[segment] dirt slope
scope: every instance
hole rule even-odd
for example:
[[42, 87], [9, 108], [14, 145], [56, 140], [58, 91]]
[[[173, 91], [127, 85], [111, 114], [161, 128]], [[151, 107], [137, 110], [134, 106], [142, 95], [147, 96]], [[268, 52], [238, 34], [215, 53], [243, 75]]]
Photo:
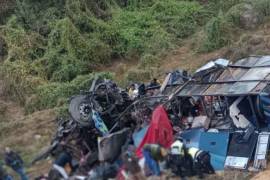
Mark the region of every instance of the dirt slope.
[[[0, 80], [0, 159], [1, 161], [4, 147], [8, 146], [17, 151], [22, 155], [27, 167], [28, 163], [32, 160], [33, 156], [37, 154], [40, 150], [49, 145], [51, 137], [55, 130], [55, 123], [56, 113], [52, 110], [46, 110], [42, 111], [29, 115], [25, 115], [22, 107], [16, 103], [9, 100], [3, 95], [2, 90], [2, 83]], [[39, 174], [41, 172], [46, 172], [48, 168], [46, 160], [33, 169], [29, 168], [28, 171], [30, 176]]]

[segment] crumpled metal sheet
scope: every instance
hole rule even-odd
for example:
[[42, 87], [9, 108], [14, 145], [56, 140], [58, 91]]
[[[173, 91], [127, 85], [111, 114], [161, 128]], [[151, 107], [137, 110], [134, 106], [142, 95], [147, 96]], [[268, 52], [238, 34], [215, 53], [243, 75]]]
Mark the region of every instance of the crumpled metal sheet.
[[182, 133], [181, 136], [184, 140], [186, 145], [188, 148], [193, 147], [209, 152], [211, 156], [211, 164], [215, 170], [223, 170], [225, 161], [227, 155], [227, 151], [229, 142], [229, 132], [220, 132], [216, 133], [212, 132], [206, 132], [205, 133], [203, 129], [191, 129], [193, 130], [189, 130]]
[[228, 150], [226, 162], [226, 167], [229, 167], [241, 169], [246, 169], [248, 164], [248, 162], [252, 156], [255, 149], [256, 144], [258, 137], [258, 133], [255, 132], [252, 134], [247, 142], [242, 142], [240, 141], [242, 136], [241, 133], [235, 132], [237, 133], [233, 133]]
[[107, 161], [112, 162], [120, 155], [122, 146], [126, 143], [126, 141], [129, 137], [130, 129], [128, 128], [124, 128], [126, 129], [121, 130], [103, 137], [98, 138], [98, 153], [99, 161], [104, 162], [102, 161]]

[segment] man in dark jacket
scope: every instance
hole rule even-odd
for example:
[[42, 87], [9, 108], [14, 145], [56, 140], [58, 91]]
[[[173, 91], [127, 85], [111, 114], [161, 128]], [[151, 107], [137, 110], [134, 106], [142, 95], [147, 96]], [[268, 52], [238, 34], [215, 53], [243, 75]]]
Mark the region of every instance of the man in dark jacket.
[[28, 178], [26, 174], [25, 173], [23, 165], [23, 161], [21, 157], [16, 153], [13, 151], [11, 151], [9, 147], [6, 147], [5, 150], [5, 156], [4, 154], [5, 160], [5, 164], [10, 167], [20, 176], [21, 180], [28, 180]]

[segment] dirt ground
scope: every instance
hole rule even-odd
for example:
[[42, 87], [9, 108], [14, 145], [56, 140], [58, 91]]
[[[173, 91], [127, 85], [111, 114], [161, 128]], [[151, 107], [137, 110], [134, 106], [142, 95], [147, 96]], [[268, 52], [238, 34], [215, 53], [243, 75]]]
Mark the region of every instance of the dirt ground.
[[261, 172], [252, 178], [251, 180], [266, 180], [270, 179], [270, 170], [268, 170], [270, 169], [266, 170], [262, 172]]
[[[46, 172], [48, 169], [48, 165], [47, 161], [43, 161], [42, 163], [35, 167], [37, 169], [27, 168], [30, 166], [28, 164], [37, 153], [43, 148], [49, 145], [52, 136], [55, 130], [55, 123], [56, 113], [52, 110], [46, 110], [34, 113], [30, 115], [25, 115], [23, 107], [18, 104], [7, 99], [3, 96], [2, 89], [2, 85], [0, 80], [0, 162], [2, 159], [3, 151], [4, 147], [9, 147], [17, 151], [22, 155], [24, 160], [26, 163], [27, 170], [30, 176], [37, 175], [41, 172]], [[9, 170], [12, 174], [14, 173]]]

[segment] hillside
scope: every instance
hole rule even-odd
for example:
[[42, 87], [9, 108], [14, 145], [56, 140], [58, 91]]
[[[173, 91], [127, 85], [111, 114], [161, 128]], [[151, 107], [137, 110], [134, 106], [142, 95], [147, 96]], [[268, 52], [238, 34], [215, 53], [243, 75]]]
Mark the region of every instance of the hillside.
[[[133, 81], [148, 81], [154, 77], [162, 78], [165, 72], [179, 68], [192, 71], [211, 59], [222, 57], [234, 60], [253, 54], [270, 54], [270, 0], [252, 0], [160, 0], [154, 1], [150, 0], [65, 0], [24, 0], [16, 1], [0, 0], [0, 140], [0, 149], [6, 146], [10, 146], [20, 151], [27, 163], [43, 148], [48, 145], [56, 124], [55, 118], [66, 113], [67, 98], [81, 90], [89, 87], [95, 73], [115, 79], [124, 86]], [[48, 167], [44, 163], [28, 171], [34, 173], [43, 172]], [[237, 179], [237, 175], [233, 178]]]

